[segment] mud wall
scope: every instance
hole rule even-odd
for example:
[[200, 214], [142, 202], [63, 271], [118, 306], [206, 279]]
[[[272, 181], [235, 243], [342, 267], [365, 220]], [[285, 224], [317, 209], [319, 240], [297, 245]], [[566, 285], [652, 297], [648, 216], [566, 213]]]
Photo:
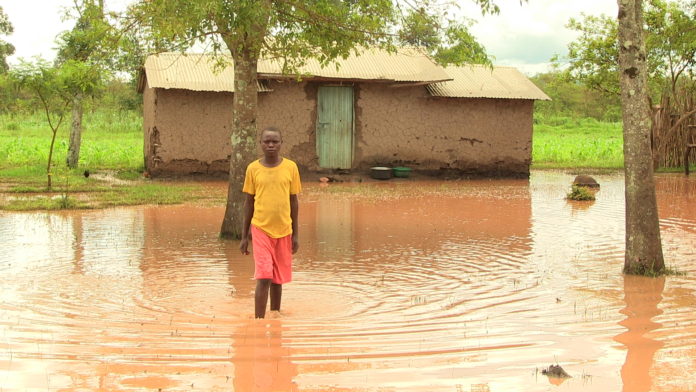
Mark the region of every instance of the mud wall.
[[[268, 87], [274, 91], [259, 94], [259, 113], [258, 126], [259, 132], [267, 127], [272, 126], [281, 130], [283, 134], [283, 153], [298, 164], [301, 170], [317, 170], [318, 158], [316, 151], [315, 133], [316, 121], [316, 99], [318, 86], [312, 83], [289, 81], [270, 81]], [[257, 153], [261, 154], [260, 147]]]
[[[447, 99], [430, 97], [424, 86], [391, 88], [381, 84], [355, 84], [355, 125], [354, 168], [364, 169], [377, 165], [395, 166], [404, 165], [420, 171], [436, 173], [444, 171], [485, 175], [523, 176], [528, 174], [531, 155], [533, 101], [493, 99]], [[146, 88], [144, 94], [144, 117], [146, 168], [152, 175], [202, 173], [206, 174], [227, 173], [231, 151], [229, 133], [232, 120], [232, 94]], [[274, 125], [283, 131], [284, 153], [297, 162], [302, 170], [318, 170], [315, 138], [316, 100], [319, 83], [287, 81], [270, 81], [269, 86], [273, 91], [259, 94], [258, 129]]]
[[[143, 105], [146, 169], [154, 176], [166, 174], [223, 174], [228, 172], [231, 152], [230, 133], [232, 115], [233, 93], [200, 92], [176, 89], [157, 89], [145, 88], [143, 96]], [[283, 130], [284, 150], [306, 168], [312, 169], [312, 162], [318, 161], [314, 152], [314, 125], [315, 101], [307, 98], [307, 92], [296, 83], [286, 82], [275, 82], [270, 85], [272, 92], [259, 94], [259, 112], [258, 125], [259, 131], [271, 125]]]
[[155, 126], [156, 112], [156, 96], [157, 90], [149, 87], [146, 81], [146, 83], [143, 92], [143, 124], [144, 146], [143, 152], [144, 154], [144, 164], [147, 171], [156, 165], [155, 159], [159, 145], [157, 131]]
[[[149, 114], [145, 109], [150, 103], [144, 102], [144, 122], [148, 122], [151, 115], [154, 120], [145, 139], [151, 147], [145, 151], [152, 157], [146, 159], [147, 169], [151, 175], [167, 174], [216, 173], [224, 173], [228, 171], [228, 161], [230, 152], [229, 131], [232, 119], [232, 93], [212, 93], [173, 89], [157, 89], [154, 95], [154, 114]], [[146, 88], [144, 99], [149, 99]], [[153, 148], [155, 141], [159, 144]]]
[[421, 171], [439, 171], [443, 169], [475, 174], [522, 176], [528, 174], [531, 155], [533, 100], [432, 98], [424, 87], [385, 88], [372, 84], [362, 84], [360, 88], [356, 108], [356, 164], [360, 167], [405, 165]]

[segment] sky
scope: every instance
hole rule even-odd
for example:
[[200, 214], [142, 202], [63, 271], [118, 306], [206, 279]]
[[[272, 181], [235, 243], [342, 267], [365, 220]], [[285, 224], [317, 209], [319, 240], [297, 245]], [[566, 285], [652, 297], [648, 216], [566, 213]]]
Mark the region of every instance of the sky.
[[[567, 52], [567, 46], [577, 35], [565, 27], [570, 17], [580, 17], [582, 13], [593, 15], [605, 14], [611, 16], [616, 16], [618, 7], [615, 0], [529, 0], [521, 5], [519, 0], [497, 0], [502, 12], [497, 15], [481, 16], [481, 12], [471, 0], [454, 0], [461, 5], [458, 13], [478, 21], [470, 30], [494, 58], [494, 65], [514, 66], [527, 75], [532, 75], [549, 70], [550, 58], [556, 54], [563, 55]], [[72, 27], [72, 23], [62, 21], [63, 9], [72, 4], [72, 0], [0, 0], [0, 5], [8, 16], [15, 29], [12, 35], [1, 38], [12, 43], [16, 49], [16, 53], [8, 59], [10, 64], [17, 64], [20, 58], [29, 59], [38, 55], [50, 61], [55, 55], [55, 38], [57, 34]], [[106, 6], [109, 10], [122, 9], [129, 0], [105, 0]]]

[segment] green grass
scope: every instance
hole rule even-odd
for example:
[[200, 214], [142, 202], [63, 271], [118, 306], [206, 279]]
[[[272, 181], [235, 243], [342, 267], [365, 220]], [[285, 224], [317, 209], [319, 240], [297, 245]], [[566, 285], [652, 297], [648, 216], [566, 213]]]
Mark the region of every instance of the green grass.
[[[73, 191], [86, 191], [101, 190], [97, 183], [90, 181], [83, 176], [84, 171], [108, 170], [126, 174], [132, 177], [139, 177], [143, 169], [143, 155], [142, 118], [138, 113], [131, 111], [112, 112], [98, 111], [85, 113], [83, 120], [83, 130], [80, 157], [78, 168], [70, 170], [65, 165], [70, 127], [70, 119], [66, 117], [60, 127], [56, 139], [51, 172], [53, 191], [59, 191], [67, 186]], [[45, 118], [41, 112], [30, 114], [0, 114], [0, 178], [6, 185], [4, 190], [27, 193], [47, 191], [47, 175], [46, 171], [50, 146], [51, 132]]]
[[618, 169], [623, 168], [623, 140], [621, 123], [608, 123], [589, 118], [576, 119], [565, 117], [543, 117], [535, 119], [533, 142], [532, 168], [537, 169], [552, 168], [556, 169], [573, 168]]
[[[123, 170], [141, 170], [143, 166], [143, 152], [142, 118], [138, 113], [132, 111], [110, 112], [99, 111], [92, 113], [86, 113], [83, 120], [83, 130], [79, 166], [86, 169], [93, 168]], [[48, 158], [51, 132], [43, 115], [38, 112], [30, 115], [22, 115], [6, 114], [0, 115], [0, 169], [16, 168], [29, 166], [46, 168]], [[58, 132], [54, 152], [53, 162], [57, 166], [63, 165], [66, 160], [70, 127], [70, 118], [65, 118]]]
[[[80, 159], [77, 169], [68, 169], [65, 164], [68, 145], [69, 119], [65, 119], [57, 135], [52, 168], [52, 188], [47, 190], [47, 177], [46, 170], [51, 133], [45, 119], [40, 112], [32, 114], [0, 114], [0, 191], [7, 196], [0, 199], [0, 209], [13, 210], [43, 210], [95, 208], [123, 205], [154, 204], [174, 204], [192, 200], [209, 200], [218, 196], [209, 194], [200, 186], [185, 184], [159, 183], [143, 178], [143, 151], [142, 116], [134, 111], [99, 111], [92, 113], [86, 113], [83, 119], [83, 130]], [[85, 177], [85, 170], [89, 170], [91, 176]]]

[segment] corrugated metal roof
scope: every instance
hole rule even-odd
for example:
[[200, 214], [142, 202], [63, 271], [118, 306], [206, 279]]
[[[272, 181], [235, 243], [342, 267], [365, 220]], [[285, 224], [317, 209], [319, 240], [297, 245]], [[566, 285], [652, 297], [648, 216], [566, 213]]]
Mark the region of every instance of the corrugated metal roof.
[[489, 67], [481, 65], [468, 65], [464, 66], [449, 66], [444, 68], [453, 80], [427, 85], [428, 89], [432, 96], [447, 97], [491, 98], [518, 99], [549, 100], [551, 99], [525, 76], [513, 67]]
[[[397, 52], [393, 53], [378, 49], [366, 49], [357, 54], [353, 53], [345, 59], [338, 59], [339, 68], [333, 64], [323, 67], [316, 59], [308, 59], [305, 64], [299, 70], [300, 74], [309, 75], [316, 77], [358, 80], [379, 80], [395, 82], [439, 82], [451, 79], [444, 69], [436, 64], [420, 50], [413, 48], [399, 48]], [[267, 60], [259, 62], [259, 73], [274, 75], [281, 75], [282, 65], [280, 61]]]
[[[317, 60], [311, 59], [299, 70], [301, 74], [316, 77], [350, 80], [380, 80], [390, 82], [410, 82], [431, 83], [427, 87], [432, 96], [447, 97], [493, 98], [551, 100], [526, 77], [513, 67], [490, 67], [478, 65], [439, 67], [428, 57], [418, 50], [401, 48], [397, 53], [389, 53], [383, 50], [371, 49], [339, 61], [340, 65], [338, 69], [333, 65], [322, 68]], [[181, 89], [200, 91], [234, 92], [234, 68], [230, 56], [223, 56], [217, 59], [210, 55], [202, 54], [163, 53], [147, 57], [144, 68], [149, 86], [154, 88]], [[260, 60], [257, 73], [270, 78], [288, 76], [282, 74], [281, 62], [273, 60]], [[271, 91], [261, 81], [258, 87], [261, 92]], [[227, 62], [227, 66], [216, 66], [216, 61]]]
[[[147, 77], [148, 85], [153, 88], [176, 89], [184, 89], [197, 91], [234, 92], [234, 70], [231, 59], [227, 58], [229, 65], [216, 67], [216, 61], [212, 56], [200, 54], [163, 53], [155, 55], [147, 57], [144, 67]], [[260, 92], [271, 91], [262, 82], [258, 86]]]
[[[396, 53], [389, 53], [383, 50], [371, 49], [363, 52], [359, 55], [352, 54], [346, 59], [340, 59], [338, 70], [333, 63], [323, 68], [316, 59], [308, 59], [306, 64], [298, 70], [300, 74], [309, 77], [317, 77], [354, 80], [381, 80], [389, 82], [439, 82], [451, 79], [447, 73], [421, 52], [415, 49], [401, 49]], [[163, 53], [147, 57], [144, 67], [149, 86], [155, 88], [175, 88], [199, 91], [224, 91], [233, 92], [234, 65], [230, 56], [221, 56], [216, 60], [212, 55], [198, 54]], [[258, 66], [258, 73], [269, 78], [287, 76], [282, 74], [282, 63], [278, 60], [260, 60]], [[220, 60], [228, 64], [223, 67], [216, 67], [216, 61]], [[262, 85], [259, 91], [270, 91]]]

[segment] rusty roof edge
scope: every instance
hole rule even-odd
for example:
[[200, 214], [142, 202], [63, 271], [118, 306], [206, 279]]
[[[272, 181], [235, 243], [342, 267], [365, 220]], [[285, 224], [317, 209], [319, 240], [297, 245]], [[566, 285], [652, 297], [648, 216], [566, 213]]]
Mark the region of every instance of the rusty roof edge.
[[[437, 83], [426, 86], [431, 96], [458, 98], [488, 98], [511, 99], [552, 100], [544, 92], [516, 68], [509, 66], [490, 66], [475, 64], [470, 64], [462, 66], [444, 66], [445, 71], [455, 79], [451, 82]], [[486, 90], [484, 87], [488, 78], [500, 85], [500, 90], [494, 88]], [[476, 92], [471, 87], [471, 83], [481, 86]], [[485, 71], [487, 68], [489, 72], [480, 80], [481, 74], [476, 74]]]
[[394, 82], [397, 80], [391, 78], [377, 79], [372, 79], [356, 77], [337, 77], [323, 76], [309, 75], [287, 74], [265, 73], [258, 73], [257, 76], [260, 79], [279, 80], [283, 80], [296, 79], [301, 82], [302, 81], [358, 81], [381, 82]]
[[421, 86], [426, 85], [424, 86], [429, 86], [440, 83], [445, 82], [452, 81], [455, 79], [450, 78], [449, 79], [445, 79], [432, 81], [396, 81], [391, 85], [388, 87], [393, 87], [397, 88], [400, 87]]
[[552, 99], [542, 91], [541, 93], [543, 96], [532, 97], [528, 96], [524, 96], [520, 94], [511, 94], [506, 96], [493, 94], [479, 94], [472, 92], [466, 94], [448, 94], [443, 92], [439, 90], [437, 86], [431, 84], [426, 86], [430, 95], [434, 97], [445, 98], [451, 98], [455, 99], [462, 98], [477, 98], [500, 99], [512, 99], [527, 100], [552, 101]]

